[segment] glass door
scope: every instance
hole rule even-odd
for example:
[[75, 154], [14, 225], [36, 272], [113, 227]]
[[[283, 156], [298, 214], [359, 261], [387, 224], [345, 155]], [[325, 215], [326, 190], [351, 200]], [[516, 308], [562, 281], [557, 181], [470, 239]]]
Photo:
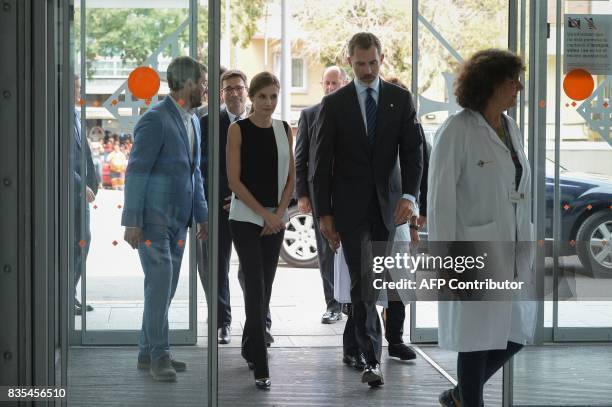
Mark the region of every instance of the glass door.
[[601, 46], [609, 41], [610, 31], [607, 26], [612, 9], [608, 1], [560, 1], [552, 0], [537, 4], [538, 24], [550, 23], [546, 51], [541, 57], [539, 76], [543, 77], [548, 108], [539, 132], [545, 158], [533, 172], [545, 176], [545, 186], [537, 211], [542, 213], [542, 230], [546, 243], [542, 268], [544, 308], [541, 340], [549, 343], [545, 346], [528, 346], [514, 358], [511, 378], [508, 382], [508, 405], [525, 406], [565, 406], [576, 405], [601, 406], [608, 405], [612, 393], [609, 389], [610, 374], [606, 367], [611, 363], [609, 342], [612, 338], [612, 278], [612, 259], [609, 245], [612, 228], [612, 191], [609, 187], [612, 173], [612, 153], [608, 107], [610, 94], [609, 68], [596, 62], [602, 57]]
[[[76, 286], [73, 307], [73, 344], [136, 344], [141, 326], [144, 302], [143, 286], [144, 276], [138, 254], [123, 239], [124, 228], [121, 224], [126, 170], [134, 140], [134, 127], [146, 110], [161, 101], [169, 92], [164, 73], [171, 60], [180, 55], [193, 55], [191, 25], [192, 10], [188, 1], [160, 1], [152, 3], [136, 0], [117, 2], [84, 0], [75, 4], [73, 33], [75, 78], [74, 121], [78, 137], [71, 141], [75, 146], [74, 151], [88, 141], [94, 175], [89, 169], [86, 154], [79, 155], [80, 161], [74, 163], [79, 175], [87, 172], [87, 177], [75, 177], [74, 196], [86, 198], [75, 200], [74, 282]], [[196, 344], [196, 275], [194, 239], [190, 233], [183, 243], [184, 253], [178, 285], [169, 313], [171, 342], [178, 344]], [[95, 191], [95, 200], [87, 199], [88, 191]]]
[[[458, 111], [460, 107], [456, 102], [454, 94], [455, 69], [467, 58], [478, 50], [494, 47], [517, 49], [517, 15], [516, 1], [488, 0], [486, 7], [478, 7], [467, 2], [448, 2], [448, 7], [440, 7], [440, 2], [425, 0], [413, 1], [413, 7], [417, 9], [413, 17], [413, 64], [416, 68], [413, 72], [413, 93], [417, 99], [418, 115], [425, 132], [428, 154], [431, 150], [437, 130], [449, 115]], [[438, 321], [437, 303], [432, 301], [416, 301], [410, 310], [410, 341], [417, 343], [436, 342]], [[521, 99], [521, 107], [518, 111], [523, 112], [524, 99]]]

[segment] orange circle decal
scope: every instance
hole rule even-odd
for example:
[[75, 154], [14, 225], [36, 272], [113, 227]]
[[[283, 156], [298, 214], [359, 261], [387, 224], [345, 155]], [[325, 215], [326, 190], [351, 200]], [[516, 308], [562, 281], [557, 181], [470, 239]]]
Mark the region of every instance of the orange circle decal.
[[579, 101], [586, 99], [593, 93], [594, 87], [594, 80], [590, 73], [582, 69], [574, 69], [565, 76], [563, 83], [563, 87], [564, 91], [569, 98]]
[[128, 88], [132, 95], [140, 99], [150, 99], [158, 93], [160, 86], [160, 78], [158, 73], [153, 68], [142, 66], [134, 69], [130, 74], [128, 78]]

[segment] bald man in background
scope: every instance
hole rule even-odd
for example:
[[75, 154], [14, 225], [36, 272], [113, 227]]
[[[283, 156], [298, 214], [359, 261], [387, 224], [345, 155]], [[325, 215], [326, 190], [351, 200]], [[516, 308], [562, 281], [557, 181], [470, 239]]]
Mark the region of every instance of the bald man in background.
[[[298, 208], [301, 214], [312, 213], [315, 226], [315, 233], [320, 271], [323, 283], [323, 287], [326, 304], [326, 310], [321, 319], [322, 324], [331, 324], [342, 320], [342, 305], [334, 299], [334, 253], [321, 234], [315, 208], [313, 206], [313, 186], [312, 181], [314, 169], [314, 135], [318, 116], [321, 109], [321, 103], [312, 106], [302, 110], [299, 121], [295, 151], [296, 173], [296, 192], [298, 199]], [[344, 70], [336, 66], [330, 66], [324, 70], [321, 84], [325, 95], [330, 94], [348, 83], [348, 79]]]

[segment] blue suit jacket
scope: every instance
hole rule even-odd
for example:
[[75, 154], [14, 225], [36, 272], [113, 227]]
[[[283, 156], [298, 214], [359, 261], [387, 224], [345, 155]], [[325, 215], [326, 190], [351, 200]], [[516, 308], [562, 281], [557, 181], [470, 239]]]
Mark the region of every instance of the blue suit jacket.
[[200, 168], [200, 127], [197, 119], [194, 115], [191, 121], [194, 127], [195, 148], [193, 161], [190, 157], [187, 133], [178, 110], [169, 96], [147, 111], [139, 120], [134, 131], [134, 143], [130, 156], [126, 173], [124, 206], [121, 225], [142, 228], [144, 223], [164, 225], [176, 228], [191, 226], [193, 219], [197, 222], [207, 222], [208, 210], [204, 195], [204, 189]]

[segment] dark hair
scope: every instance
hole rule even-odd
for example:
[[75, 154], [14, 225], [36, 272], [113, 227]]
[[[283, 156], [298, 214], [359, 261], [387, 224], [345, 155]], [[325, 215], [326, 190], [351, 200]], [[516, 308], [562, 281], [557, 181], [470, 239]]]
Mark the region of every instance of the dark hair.
[[399, 78], [395, 77], [389, 77], [391, 78], [386, 78], [386, 81], [393, 84], [398, 86], [406, 90], [408, 90], [407, 86], [402, 83]]
[[[248, 91], [248, 95], [251, 100], [253, 100], [256, 94], [262, 89], [268, 86], [276, 86], [280, 91], [280, 82], [276, 76], [269, 72], [265, 71], [255, 75], [252, 79]], [[254, 112], [254, 106], [251, 107], [251, 112]]]
[[377, 48], [379, 54], [383, 53], [380, 41], [374, 34], [367, 32], [361, 32], [354, 35], [349, 41], [348, 46], [348, 50], [349, 56], [353, 56], [356, 47], [366, 50], [373, 46]]
[[509, 78], [514, 80], [525, 68], [524, 64], [521, 58], [508, 50], [496, 49], [488, 49], [477, 52], [461, 66], [455, 85], [455, 93], [458, 104], [465, 108], [469, 108], [476, 111], [481, 111], [489, 100], [497, 87]]
[[180, 56], [171, 61], [167, 69], [167, 79], [170, 90], [175, 91], [181, 90], [184, 86], [186, 81], [190, 78], [194, 83], [198, 82], [203, 73], [207, 73], [207, 69], [206, 66], [198, 62], [194, 59], [188, 56]]
[[236, 77], [238, 77], [242, 79], [245, 86], [247, 86], [247, 78], [245, 74], [241, 71], [236, 69], [230, 69], [232, 70], [227, 70], [222, 74], [220, 79], [221, 83], [221, 87], [222, 86], [224, 81]]

